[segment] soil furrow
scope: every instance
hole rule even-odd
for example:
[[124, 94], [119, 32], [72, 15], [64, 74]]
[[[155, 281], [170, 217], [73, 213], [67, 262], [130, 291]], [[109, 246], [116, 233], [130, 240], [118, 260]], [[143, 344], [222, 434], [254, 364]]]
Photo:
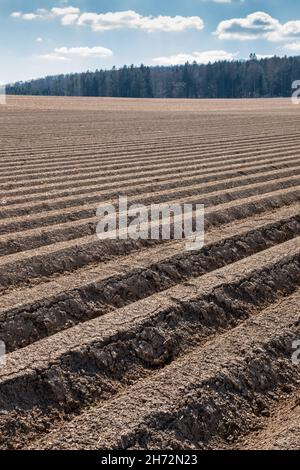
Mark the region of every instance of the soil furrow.
[[[129, 184], [122, 185], [119, 181], [117, 184], [102, 184], [97, 180], [90, 180], [88, 186], [86, 182], [78, 189], [73, 188], [65, 190], [63, 187], [58, 191], [49, 191], [42, 194], [28, 196], [24, 195], [14, 198], [11, 197], [7, 194], [5, 198], [5, 207], [12, 206], [17, 207], [18, 203], [22, 207], [26, 201], [27, 204], [45, 201], [49, 201], [58, 199], [68, 198], [72, 196], [83, 195], [97, 191], [104, 199], [115, 196], [117, 188], [119, 194], [125, 194], [128, 196], [159, 191], [163, 192], [169, 189], [175, 189], [179, 186], [183, 187], [187, 184], [191, 183], [196, 184], [201, 184], [201, 189], [207, 188], [207, 192], [223, 189], [235, 187], [257, 182], [269, 180], [270, 181], [287, 176], [294, 176], [300, 174], [300, 158], [298, 162], [286, 162], [282, 165], [275, 165], [274, 171], [264, 171], [260, 168], [253, 171], [250, 170], [237, 173], [230, 176], [222, 174], [222, 178], [210, 176], [203, 177], [201, 173], [199, 178], [197, 171], [190, 176], [186, 176], [182, 172], [180, 181], [178, 181], [178, 174], [172, 178], [170, 174], [165, 182], [159, 181], [146, 182], [146, 184], [132, 180]], [[255, 175], [246, 177], [247, 173]], [[221, 181], [216, 184], [216, 180]], [[113, 187], [115, 187], [114, 191], [112, 192]]]
[[[151, 240], [98, 240], [95, 234], [79, 239], [48, 245], [32, 251], [25, 251], [0, 258], [0, 290], [4, 291], [10, 287], [19, 285], [25, 282], [30, 283], [35, 279], [41, 279], [63, 272], [72, 271], [92, 263], [106, 262], [112, 259], [146, 247], [156, 246], [159, 241]], [[285, 205], [292, 204], [299, 201], [299, 192], [283, 194], [280, 191], [280, 195], [262, 199], [248, 198], [244, 204], [240, 200], [240, 205], [225, 204], [217, 210], [206, 211], [206, 229], [228, 223], [234, 220], [244, 219], [255, 214], [260, 214], [271, 209], [277, 209]]]
[[[0, 339], [5, 342], [8, 351], [23, 347], [33, 342], [79, 323], [105, 314], [113, 309], [121, 307], [166, 289], [191, 278], [199, 276], [235, 262], [300, 235], [300, 214], [287, 219], [270, 223], [259, 228], [231, 236], [208, 245], [198, 252], [181, 252], [169, 258], [165, 257], [155, 263], [150, 262], [154, 254], [149, 253], [148, 265], [134, 269], [128, 270], [123, 274], [107, 275], [98, 281], [95, 274], [92, 282], [68, 292], [63, 292], [57, 296], [51, 297], [49, 292], [47, 299], [7, 310], [0, 309]], [[184, 250], [181, 243], [178, 248]]]
[[[297, 170], [295, 175], [280, 178], [268, 181], [255, 182], [246, 180], [244, 190], [243, 179], [238, 178], [235, 185], [228, 184], [229, 190], [226, 187], [221, 189], [215, 188], [215, 184], [201, 185], [194, 184], [186, 186], [182, 186], [171, 189], [161, 190], [154, 189], [153, 193], [147, 191], [148, 186], [144, 192], [135, 191], [133, 195], [129, 195], [128, 199], [131, 205], [135, 203], [149, 205], [153, 204], [166, 203], [173, 199], [180, 199], [188, 202], [190, 197], [203, 195], [201, 203], [208, 207], [236, 199], [268, 192], [275, 191], [280, 188], [284, 189], [299, 185], [300, 181], [300, 176]], [[75, 196], [73, 195], [62, 198], [54, 198], [50, 201], [28, 204], [20, 204], [12, 205], [7, 208], [0, 210], [0, 218], [4, 219], [10, 217], [15, 217], [42, 212], [46, 213], [52, 210], [79, 206], [85, 203], [96, 204], [96, 206], [105, 203], [116, 203], [122, 192], [114, 191], [105, 195], [100, 192], [89, 192]]]
[[[300, 367], [292, 364], [292, 342], [300, 336], [299, 309], [300, 294], [298, 290], [295, 294], [264, 310], [255, 317], [202, 347], [201, 346], [155, 375], [140, 381], [106, 403], [91, 407], [69, 423], [58, 425], [54, 431], [35, 441], [32, 447], [36, 449], [79, 449], [83, 446], [87, 449], [203, 449], [227, 449], [236, 439], [262, 426], [274, 403], [284, 401], [290, 390], [299, 390]], [[278, 436], [274, 435], [268, 442], [278, 444]], [[299, 439], [299, 429], [296, 435], [294, 430], [293, 437]], [[292, 417], [297, 418], [297, 410]]]
[[71, 165], [71, 169], [60, 166], [60, 170], [38, 171], [29, 172], [23, 171], [19, 171], [15, 173], [9, 172], [5, 177], [4, 173], [0, 178], [0, 184], [9, 183], [12, 181], [25, 184], [38, 183], [43, 179], [50, 182], [55, 174], [54, 178], [63, 177], [67, 171], [69, 176], [78, 174], [82, 169], [91, 171], [96, 170], [100, 167], [103, 174], [117, 174], [130, 173], [143, 170], [144, 171], [157, 169], [162, 171], [170, 166], [171, 162], [173, 167], [181, 167], [183, 162], [190, 162], [192, 160], [201, 164], [203, 168], [207, 168], [217, 166], [223, 166], [229, 163], [235, 164], [242, 163], [248, 163], [248, 161], [259, 161], [266, 157], [273, 158], [283, 156], [288, 157], [299, 156], [299, 152], [295, 148], [290, 150], [280, 147], [280, 149], [273, 148], [272, 150], [264, 152], [260, 152], [260, 158], [257, 152], [253, 153], [252, 151], [234, 157], [230, 157], [224, 162], [224, 153], [221, 153], [219, 157], [212, 157], [208, 159], [201, 155], [197, 157], [197, 151], [193, 154], [187, 150], [186, 153], [180, 151], [176, 156], [176, 152], [169, 155], [169, 159], [162, 153], [156, 162], [149, 162], [146, 164], [137, 166], [136, 159], [131, 165], [124, 162], [123, 165], [102, 165], [101, 155], [97, 158], [93, 157], [90, 164], [83, 159], [81, 163], [76, 165]]
[[214, 334], [233, 327], [284, 296], [292, 293], [300, 283], [299, 240], [294, 240], [216, 271], [182, 285], [180, 298], [176, 287], [94, 320], [87, 322], [8, 355], [6, 365], [0, 371], [0, 406], [2, 410], [0, 418], [2, 433], [1, 440], [4, 447], [13, 446], [16, 438], [22, 442], [22, 433], [27, 439], [31, 433], [46, 431], [50, 424], [92, 402], [107, 399], [144, 375], [173, 361], [187, 349], [205, 342]]

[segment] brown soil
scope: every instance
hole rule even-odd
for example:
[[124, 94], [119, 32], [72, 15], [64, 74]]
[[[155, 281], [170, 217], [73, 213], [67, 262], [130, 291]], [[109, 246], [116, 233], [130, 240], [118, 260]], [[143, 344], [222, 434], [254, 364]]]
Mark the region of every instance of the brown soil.
[[[7, 364], [0, 367], [0, 449], [300, 449], [300, 367], [292, 363], [293, 342], [300, 339], [300, 111], [287, 100], [169, 100], [136, 100], [29, 97], [8, 97], [8, 105], [0, 107], [0, 339], [7, 343]], [[150, 204], [157, 202], [198, 202], [206, 205], [206, 239], [204, 248], [196, 252], [185, 251], [184, 241], [99, 241], [95, 236], [97, 204], [104, 201], [114, 202], [119, 194], [127, 194], [130, 202]]]

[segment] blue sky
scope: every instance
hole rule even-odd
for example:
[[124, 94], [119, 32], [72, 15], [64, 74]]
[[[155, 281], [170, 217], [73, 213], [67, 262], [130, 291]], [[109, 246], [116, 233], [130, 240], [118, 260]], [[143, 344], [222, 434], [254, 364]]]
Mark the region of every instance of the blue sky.
[[0, 81], [5, 83], [53, 74], [124, 65], [145, 63], [151, 65], [159, 64], [184, 63], [187, 59], [205, 63], [210, 60], [241, 58], [247, 58], [251, 52], [256, 52], [259, 56], [278, 55], [300, 55], [300, 14], [296, 7], [297, 0], [94, 0], [0, 0], [0, 49], [2, 62], [0, 72]]

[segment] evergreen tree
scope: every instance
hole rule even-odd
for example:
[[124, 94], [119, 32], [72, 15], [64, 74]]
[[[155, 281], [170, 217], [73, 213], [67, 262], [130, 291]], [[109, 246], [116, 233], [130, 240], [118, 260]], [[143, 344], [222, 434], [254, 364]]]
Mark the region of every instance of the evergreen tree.
[[185, 64], [181, 66], [158, 67], [148, 67], [143, 64], [139, 67], [131, 66], [125, 66], [119, 69], [89, 71], [77, 74], [52, 76], [41, 79], [24, 82], [18, 82], [7, 87], [7, 94], [39, 95], [82, 96], [153, 98], [247, 98], [270, 97], [286, 97], [291, 96], [291, 86], [293, 81], [300, 80], [300, 57], [277, 57], [258, 59], [255, 53], [251, 53], [248, 61], [222, 61], [205, 65], [194, 62]]

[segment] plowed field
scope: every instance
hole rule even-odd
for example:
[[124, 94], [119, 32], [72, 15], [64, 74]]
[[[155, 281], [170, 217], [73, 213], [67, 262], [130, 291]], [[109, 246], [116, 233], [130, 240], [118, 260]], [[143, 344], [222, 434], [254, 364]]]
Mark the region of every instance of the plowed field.
[[[293, 343], [300, 338], [300, 109], [288, 100], [222, 100], [218, 101], [89, 99], [84, 98], [8, 97], [7, 106], [0, 106], [0, 337], [7, 349], [6, 364], [0, 367], [0, 449], [300, 449], [300, 366], [292, 363]], [[205, 246], [197, 252], [185, 250], [185, 241], [122, 240], [100, 241], [96, 235], [96, 209], [99, 203], [114, 202], [119, 195], [127, 195], [130, 202], [149, 204], [161, 202], [201, 203], [205, 205]]]

